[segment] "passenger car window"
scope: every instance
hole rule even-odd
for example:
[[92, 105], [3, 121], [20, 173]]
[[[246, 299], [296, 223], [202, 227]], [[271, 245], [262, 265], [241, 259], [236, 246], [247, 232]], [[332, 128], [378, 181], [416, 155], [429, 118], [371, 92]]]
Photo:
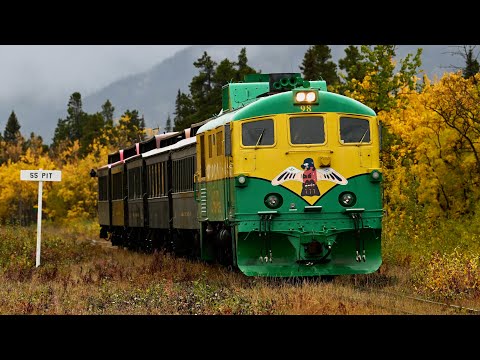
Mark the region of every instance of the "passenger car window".
[[307, 117], [291, 117], [289, 122], [290, 128], [290, 135], [292, 144], [321, 144], [325, 142], [324, 119], [322, 116], [311, 116]]
[[343, 143], [370, 143], [370, 130], [369, 121], [365, 119], [356, 118], [348, 117], [340, 117], [340, 141]]
[[262, 120], [247, 122], [242, 124], [242, 144], [245, 146], [257, 146], [274, 145], [274, 124], [273, 119], [266, 119]]

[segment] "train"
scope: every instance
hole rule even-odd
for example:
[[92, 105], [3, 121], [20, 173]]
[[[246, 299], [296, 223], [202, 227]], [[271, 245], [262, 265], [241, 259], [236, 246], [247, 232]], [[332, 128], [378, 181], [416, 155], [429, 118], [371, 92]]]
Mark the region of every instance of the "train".
[[247, 276], [269, 277], [324, 276], [371, 273], [378, 270], [382, 262], [381, 248], [382, 226], [382, 172], [380, 159], [381, 123], [372, 109], [357, 100], [329, 91], [325, 80], [305, 81], [299, 73], [246, 74], [243, 81], [229, 83], [223, 86], [221, 110], [217, 115], [182, 130], [159, 134], [108, 155], [107, 164], [91, 171], [91, 177], [98, 177], [98, 220], [100, 227], [100, 237], [111, 241], [112, 245], [134, 249], [155, 250], [165, 249], [181, 256], [189, 256], [202, 261], [220, 263], [237, 269]]

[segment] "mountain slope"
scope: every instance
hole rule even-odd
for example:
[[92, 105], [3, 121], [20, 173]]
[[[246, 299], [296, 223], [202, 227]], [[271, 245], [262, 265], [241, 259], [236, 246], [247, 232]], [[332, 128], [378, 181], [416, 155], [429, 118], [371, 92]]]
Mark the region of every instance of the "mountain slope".
[[[184, 92], [189, 92], [188, 86], [193, 76], [197, 75], [198, 71], [193, 64], [205, 51], [218, 63], [225, 58], [235, 61], [243, 45], [196, 45], [180, 51], [170, 58], [165, 60], [146, 72], [130, 76], [115, 82], [101, 90], [85, 98], [84, 105], [86, 111], [91, 112], [98, 111], [103, 103], [109, 98], [116, 108], [116, 117], [128, 109], [137, 109], [145, 118], [146, 126], [151, 127], [164, 127], [168, 114], [173, 118], [175, 100], [178, 89]], [[247, 55], [250, 66], [265, 73], [284, 72], [300, 72], [299, 66], [309, 45], [247, 45]], [[450, 64], [461, 65], [463, 60], [459, 57], [453, 57], [445, 52], [453, 50], [445, 46], [433, 46], [401, 45], [398, 50], [398, 57], [403, 58], [409, 53], [414, 53], [418, 47], [423, 47], [422, 68], [430, 76], [442, 74]], [[347, 45], [332, 45], [332, 58], [336, 62], [345, 55], [344, 50]]]
[[[133, 75], [115, 82], [84, 99], [84, 109], [88, 112], [94, 112], [99, 110], [104, 102], [109, 99], [116, 108], [116, 116], [120, 115], [127, 109], [137, 109], [145, 118], [146, 125], [150, 127], [164, 127], [168, 114], [173, 118], [175, 99], [179, 88], [183, 92], [189, 92], [188, 86], [191, 80], [199, 71], [192, 65], [205, 51], [218, 63], [225, 58], [235, 61], [240, 51], [243, 46], [238, 45], [214, 46], [202, 46], [196, 45], [183, 50], [177, 53], [144, 73]], [[308, 46], [296, 45], [294, 46], [247, 46], [247, 55], [250, 66], [265, 72], [300, 72], [298, 66]]]

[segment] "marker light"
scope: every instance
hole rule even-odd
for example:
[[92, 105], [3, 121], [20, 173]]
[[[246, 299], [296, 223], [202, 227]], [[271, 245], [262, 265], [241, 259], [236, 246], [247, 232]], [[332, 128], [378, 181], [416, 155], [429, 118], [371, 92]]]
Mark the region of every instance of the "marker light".
[[369, 179], [373, 182], [378, 182], [382, 180], [382, 175], [378, 170], [374, 170], [370, 173], [371, 179]]
[[235, 178], [235, 186], [240, 187], [244, 187], [248, 186], [248, 177], [245, 175], [241, 174]]

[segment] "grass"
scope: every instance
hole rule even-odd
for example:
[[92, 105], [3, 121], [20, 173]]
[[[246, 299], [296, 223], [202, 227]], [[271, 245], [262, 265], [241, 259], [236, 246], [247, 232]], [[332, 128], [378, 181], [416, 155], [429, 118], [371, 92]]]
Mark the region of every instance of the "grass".
[[[175, 257], [167, 253], [143, 254], [113, 247], [98, 239], [98, 228], [90, 223], [67, 228], [46, 224], [42, 230], [42, 248], [41, 267], [35, 268], [36, 229], [12, 225], [0, 227], [0, 314], [137, 314], [160, 315], [186, 314], [219, 315], [267, 315], [271, 314], [296, 315], [357, 315], [414, 313], [419, 314], [440, 314], [459, 313], [451, 309], [392, 296], [386, 293], [398, 293], [421, 294], [418, 290], [419, 279], [415, 272], [415, 268], [386, 262], [376, 274], [337, 277], [332, 281], [322, 281], [317, 278], [295, 279], [251, 278], [217, 265], [206, 264]], [[476, 291], [462, 296], [442, 299], [463, 303], [468, 306], [480, 308], [480, 299]], [[428, 289], [421, 293], [425, 298], [435, 293]]]

